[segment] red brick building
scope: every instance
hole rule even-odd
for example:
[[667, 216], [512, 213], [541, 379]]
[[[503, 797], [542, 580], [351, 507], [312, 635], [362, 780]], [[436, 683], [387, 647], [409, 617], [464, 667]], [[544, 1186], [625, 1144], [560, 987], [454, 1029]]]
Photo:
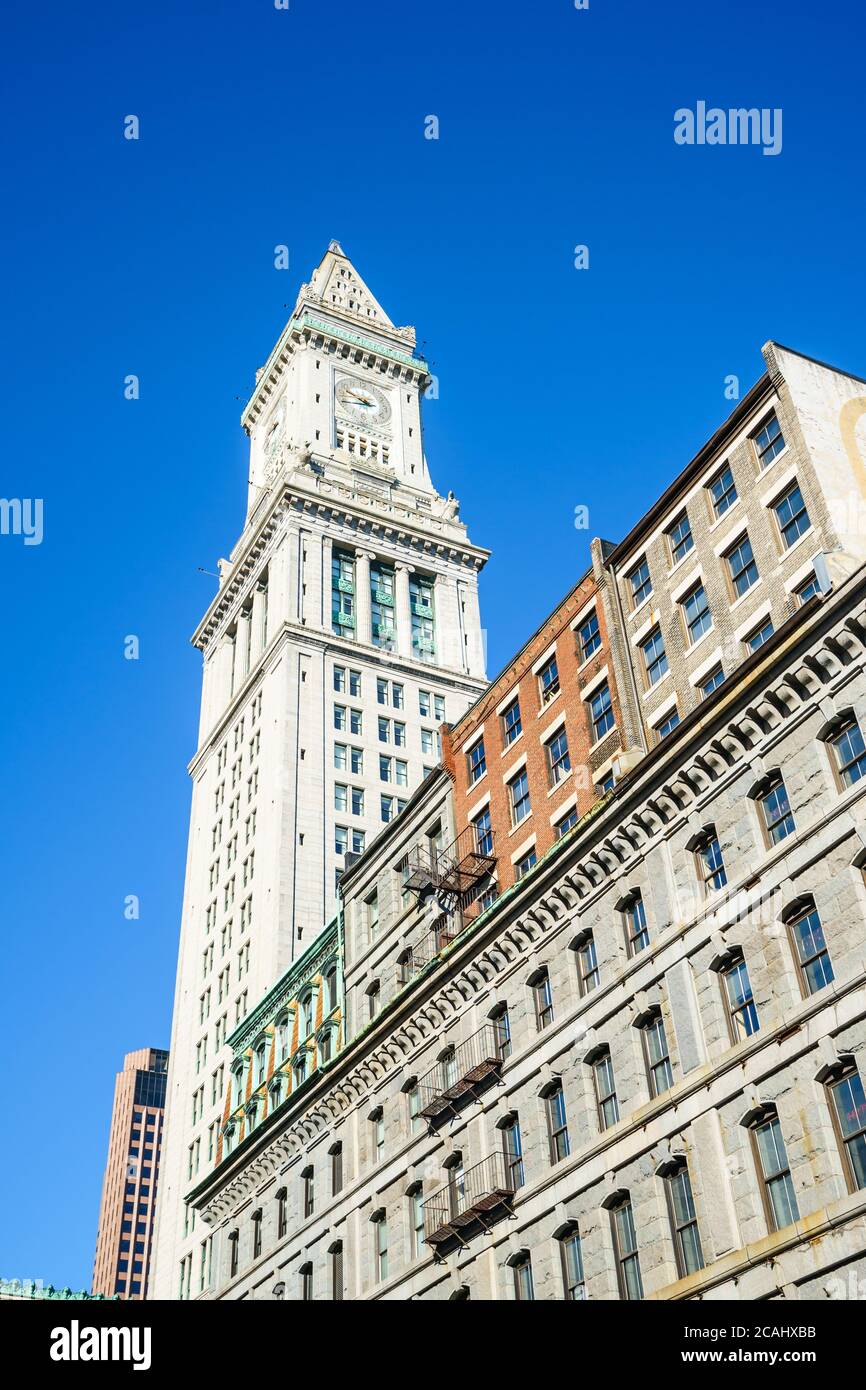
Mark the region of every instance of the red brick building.
[[608, 791], [621, 770], [622, 754], [626, 748], [603, 599], [604, 579], [597, 587], [596, 574], [603, 574], [604, 543], [594, 542], [595, 565], [578, 582], [457, 724], [442, 727], [443, 762], [453, 781], [456, 829], [496, 862], [490, 877], [479, 886], [479, 902], [484, 906], [518, 879]]

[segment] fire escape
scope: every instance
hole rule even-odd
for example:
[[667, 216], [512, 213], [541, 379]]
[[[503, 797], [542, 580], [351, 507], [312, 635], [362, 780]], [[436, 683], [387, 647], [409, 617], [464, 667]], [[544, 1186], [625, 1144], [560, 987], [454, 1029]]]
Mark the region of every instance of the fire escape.
[[420, 940], [411, 947], [413, 967], [418, 970], [437, 957], [458, 935], [466, 918], [466, 913], [479, 886], [492, 871], [496, 863], [492, 831], [487, 831], [480, 839], [474, 826], [469, 825], [449, 845], [441, 849], [430, 843], [415, 846], [410, 852], [406, 887], [416, 895], [419, 905], [426, 906], [428, 925]]
[[463, 1105], [472, 1100], [477, 1101], [484, 1090], [501, 1079], [501, 1072], [507, 1041], [498, 1023], [491, 1022], [484, 1025], [467, 1039], [446, 1051], [431, 1070], [418, 1079], [420, 1114], [427, 1122], [432, 1132], [443, 1119], [456, 1117]]
[[516, 1188], [514, 1176], [509, 1170], [504, 1153], [494, 1153], [466, 1170], [460, 1167], [453, 1170], [448, 1185], [437, 1191], [423, 1203], [425, 1240], [438, 1258], [450, 1244], [466, 1245], [469, 1237], [481, 1229], [488, 1230], [495, 1220], [505, 1215], [513, 1216], [512, 1201]]

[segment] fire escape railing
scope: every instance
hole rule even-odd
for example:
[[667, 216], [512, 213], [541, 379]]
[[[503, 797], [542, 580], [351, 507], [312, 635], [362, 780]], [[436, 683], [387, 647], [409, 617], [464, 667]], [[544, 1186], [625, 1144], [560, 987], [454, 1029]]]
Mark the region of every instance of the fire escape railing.
[[425, 1240], [435, 1251], [453, 1239], [461, 1242], [479, 1226], [487, 1229], [493, 1220], [504, 1211], [511, 1212], [511, 1203], [515, 1190], [515, 1182], [508, 1169], [504, 1153], [494, 1153], [468, 1169], [455, 1169], [447, 1186], [434, 1193], [423, 1204]]
[[507, 1039], [499, 1023], [489, 1022], [445, 1054], [432, 1069], [419, 1078], [420, 1115], [432, 1126], [446, 1115], [456, 1115], [461, 1106], [471, 1099], [476, 1099], [484, 1088], [500, 1077]]
[[415, 846], [409, 855], [409, 870], [406, 886], [421, 896], [425, 890], [433, 890], [439, 897], [450, 896], [459, 898], [477, 885], [495, 866], [496, 860], [492, 829], [479, 835], [476, 827], [469, 825], [447, 846], [439, 850], [431, 844]]

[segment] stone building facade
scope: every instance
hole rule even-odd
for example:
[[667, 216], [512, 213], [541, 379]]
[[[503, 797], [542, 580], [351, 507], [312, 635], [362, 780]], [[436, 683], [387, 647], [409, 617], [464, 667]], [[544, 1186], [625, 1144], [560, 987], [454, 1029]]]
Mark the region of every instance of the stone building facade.
[[317, 936], [334, 912], [342, 869], [402, 807], [439, 759], [438, 726], [458, 719], [485, 686], [477, 581], [488, 553], [471, 543], [455, 497], [436, 492], [424, 452], [420, 402], [431, 381], [427, 363], [415, 353], [415, 329], [395, 325], [335, 241], [300, 292], [288, 323], [263, 368], [241, 419], [251, 444], [247, 515], [241, 536], [220, 568], [220, 587], [192, 639], [204, 660], [199, 744], [190, 764], [192, 806], [176, 987], [153, 1290], [157, 1298], [175, 1298], [200, 1250], [199, 1233], [183, 1194], [208, 1167], [212, 1133], [221, 1121], [226, 1077], [234, 1056], [228, 1038]]
[[[860, 568], [792, 612], [786, 621], [488, 907], [464, 915], [467, 881], [479, 868], [458, 835], [440, 847], [451, 779], [434, 773], [344, 878], [345, 985], [349, 1017], [347, 1045], [188, 1194], [214, 1238], [213, 1279], [202, 1297], [237, 1299], [804, 1299], [862, 1297], [866, 1272], [866, 879], [866, 573]], [[405, 969], [406, 941], [432, 924], [439, 949]], [[290, 1207], [280, 1235], [280, 1192]], [[377, 893], [388, 914], [369, 910]], [[305, 1204], [311, 1173], [316, 1201]]]

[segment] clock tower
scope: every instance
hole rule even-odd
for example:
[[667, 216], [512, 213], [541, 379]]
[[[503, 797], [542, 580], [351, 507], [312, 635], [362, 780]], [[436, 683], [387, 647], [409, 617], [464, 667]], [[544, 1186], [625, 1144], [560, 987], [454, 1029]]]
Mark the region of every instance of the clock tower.
[[241, 420], [251, 445], [247, 507], [243, 532], [220, 567], [219, 588], [192, 638], [204, 661], [198, 747], [191, 761], [192, 809], [175, 999], [152, 1290], [155, 1298], [194, 1297], [206, 1266], [207, 1231], [196, 1229], [183, 1198], [214, 1158], [230, 1052], [224, 1041], [333, 915], [346, 854], [360, 853], [439, 761], [439, 725], [456, 722], [486, 686], [476, 581], [488, 554], [471, 543], [452, 494], [442, 497], [433, 486], [424, 452], [420, 402], [430, 382], [428, 366], [416, 353], [414, 329], [395, 326], [337, 242], [332, 242], [308, 283], [302, 285], [292, 315], [257, 378]]

